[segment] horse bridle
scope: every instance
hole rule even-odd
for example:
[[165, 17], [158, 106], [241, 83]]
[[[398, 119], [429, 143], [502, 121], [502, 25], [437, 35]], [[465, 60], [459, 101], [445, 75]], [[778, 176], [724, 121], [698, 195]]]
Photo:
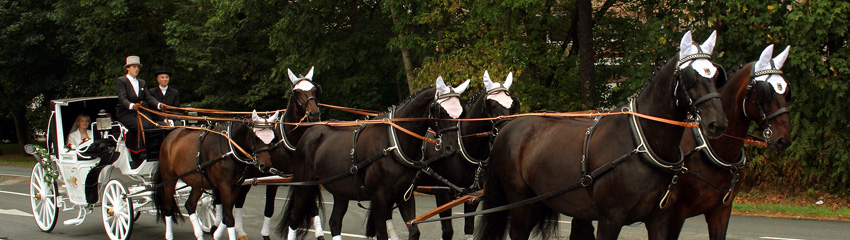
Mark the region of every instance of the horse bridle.
[[[780, 108], [769, 114], [765, 114], [764, 108], [762, 104], [767, 102], [770, 100], [762, 101], [758, 101], [759, 97], [757, 95], [756, 102], [761, 120], [757, 121], [760, 128], [764, 129], [762, 134], [766, 141], [768, 141], [772, 135], [770, 120], [779, 116], [784, 113], [790, 113], [790, 111], [785, 107]], [[743, 107], [744, 116], [748, 118], [746, 109], [746, 104], [749, 98], [750, 93], [755, 89], [759, 81], [755, 80], [756, 77], [775, 74], [782, 77], [783, 72], [778, 69], [774, 69], [775, 67], [773, 60], [770, 61], [772, 69], [757, 71], [753, 71], [750, 75], [750, 81], [747, 86], [744, 99], [742, 103]], [[759, 94], [758, 90], [755, 94]], [[765, 84], [767, 84], [765, 79]]]
[[[273, 150], [273, 145], [272, 145], [258, 149], [255, 149], [257, 138], [256, 136], [251, 136], [251, 144], [250, 149], [252, 150], [251, 154], [250, 159], [245, 159], [239, 155], [234, 147], [234, 143], [228, 140], [228, 145], [233, 156], [236, 160], [242, 163], [255, 166], [262, 171], [259, 167], [259, 161], [256, 160], [256, 155], [263, 152], [267, 152]], [[232, 123], [228, 123], [227, 129], [224, 133], [229, 139], [233, 139], [231, 133], [232, 135]], [[248, 126], [249, 130], [252, 127]]]
[[[429, 105], [428, 109], [428, 118], [433, 121], [433, 125], [439, 127], [440, 112], [441, 106], [441, 100], [446, 100], [452, 97], [456, 97], [460, 98], [460, 93], [455, 93], [453, 89], [449, 88], [450, 93], [442, 94], [438, 95]], [[435, 150], [439, 151], [442, 147], [442, 138], [443, 134], [448, 132], [455, 131], [459, 131], [459, 125], [452, 127], [438, 129], [435, 133], [437, 138], [437, 143], [435, 143]], [[438, 113], [433, 113], [436, 108]]]
[[[689, 113], [696, 118], [696, 121], [699, 121], [700, 115], [697, 106], [714, 98], [721, 98], [720, 94], [716, 91], [704, 95], [694, 101], [688, 90], [693, 85], [697, 83], [696, 79], [691, 83], [689, 84], [685, 83], [682, 77], [682, 72], [679, 68], [681, 65], [693, 60], [705, 59], [710, 61], [711, 55], [702, 52], [701, 48], [697, 47], [699, 52], [696, 54], [689, 55], [677, 61], [674, 72], [674, 76], [676, 77], [676, 86], [674, 90], [674, 97], [676, 105], [680, 106], [677, 94], [680, 87], [680, 85], [688, 101]], [[692, 76], [696, 78], [696, 74]], [[718, 72], [714, 74], [717, 76]], [[717, 65], [712, 62], [713, 65]], [[697, 70], [693, 69], [691, 70], [695, 71]], [[699, 46], [695, 43], [696, 46]]]
[[[316, 90], [314, 96], [308, 97], [303, 103], [296, 98], [295, 101], [297, 105], [305, 109], [306, 109], [307, 103], [308, 105], [310, 101], [314, 101], [318, 106], [318, 102], [317, 99], [315, 95], [317, 95], [321, 92], [321, 88], [319, 85], [312, 82], [311, 79], [305, 77], [299, 78], [298, 78], [296, 82], [292, 85], [294, 86], [298, 85], [301, 81], [306, 81], [312, 84]], [[293, 88], [292, 91], [293, 92], [292, 96], [294, 96], [295, 88]]]

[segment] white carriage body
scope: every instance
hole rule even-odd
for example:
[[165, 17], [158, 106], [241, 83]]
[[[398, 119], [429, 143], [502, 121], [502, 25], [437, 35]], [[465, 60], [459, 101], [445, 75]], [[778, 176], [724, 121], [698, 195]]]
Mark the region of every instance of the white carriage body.
[[[110, 130], [98, 131], [96, 118], [102, 110], [114, 117], [117, 96], [92, 97], [52, 100], [51, 112], [47, 133], [47, 155], [44, 159], [28, 146], [28, 151], [39, 159], [39, 164], [35, 165], [31, 179], [31, 193], [34, 215], [39, 228], [46, 232], [51, 231], [55, 225], [57, 212], [37, 208], [47, 208], [52, 207], [62, 211], [77, 210], [77, 217], [64, 222], [65, 225], [80, 225], [95, 206], [101, 205], [104, 209], [104, 223], [107, 233], [111, 239], [127, 239], [132, 228], [128, 226], [124, 229], [111, 229], [106, 218], [114, 216], [113, 207], [120, 208], [116, 210], [130, 211], [130, 222], [130, 226], [140, 212], [156, 215], [151, 192], [146, 190], [153, 185], [153, 177], [158, 168], [158, 161], [144, 161], [136, 166], [131, 165], [130, 150], [125, 146], [124, 133], [126, 129], [119, 122], [110, 120]], [[98, 202], [90, 205], [86, 199], [86, 179], [91, 171], [103, 159], [84, 155], [95, 140], [85, 141], [75, 148], [65, 148], [68, 131], [80, 113], [87, 114], [93, 120], [91, 127], [96, 139], [108, 138], [111, 143], [109, 150], [119, 155], [116, 161], [103, 167], [97, 177]], [[205, 194], [199, 203], [199, 214], [214, 215], [214, 210], [211, 206], [212, 197]], [[181, 188], [186, 185], [180, 180], [175, 195], [179, 201], [185, 201], [192, 187]], [[117, 194], [109, 198], [127, 202], [133, 206], [117, 207], [110, 203], [103, 203], [104, 194]], [[206, 230], [214, 224], [210, 221], [202, 224]], [[113, 189], [106, 189], [108, 184], [122, 191], [117, 192]], [[52, 197], [52, 203], [44, 203], [43, 199]], [[49, 188], [57, 188], [56, 192], [52, 192]], [[46, 177], [52, 173], [56, 178]], [[209, 212], [201, 213], [201, 208]]]

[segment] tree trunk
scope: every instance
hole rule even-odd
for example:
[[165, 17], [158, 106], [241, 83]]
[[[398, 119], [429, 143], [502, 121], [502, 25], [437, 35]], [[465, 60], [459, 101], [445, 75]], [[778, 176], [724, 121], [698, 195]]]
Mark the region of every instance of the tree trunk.
[[19, 146], [19, 151], [23, 152], [24, 147], [27, 142], [27, 140], [25, 132], [26, 126], [24, 125], [26, 121], [23, 118], [25, 117], [25, 113], [21, 113], [15, 108], [11, 111], [11, 115], [13, 119], [15, 127], [17, 141]]
[[[406, 78], [409, 92], [409, 94], [413, 94], [416, 90], [413, 82], [414, 78], [412, 61], [410, 57], [410, 53], [409, 49], [405, 47], [401, 47], [401, 51], [404, 65]], [[394, 7], [391, 6], [389, 7], [394, 25], [399, 25], [399, 20]], [[403, 39], [405, 34], [400, 30], [397, 34], [399, 39]]]
[[595, 60], [593, 48], [593, 25], [591, 0], [578, 0], [576, 3], [576, 9], [578, 16], [577, 30], [579, 49], [579, 70], [581, 81], [581, 87], [582, 109], [592, 108], [595, 100], [594, 97], [595, 78], [594, 61]]

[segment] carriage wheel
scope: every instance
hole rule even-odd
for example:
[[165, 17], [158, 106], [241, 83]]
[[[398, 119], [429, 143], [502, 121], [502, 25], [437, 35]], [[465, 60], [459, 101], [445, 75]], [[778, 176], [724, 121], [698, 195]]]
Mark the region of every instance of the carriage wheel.
[[126, 198], [127, 190], [120, 180], [110, 180], [107, 184], [103, 191], [101, 203], [103, 224], [106, 232], [110, 239], [129, 239], [132, 230], [134, 214], [133, 205], [131, 199]]
[[133, 222], [136, 222], [140, 217], [141, 213], [140, 211], [136, 211], [133, 218]]
[[202, 230], [207, 233], [210, 233], [214, 228], [216, 223], [215, 220], [215, 208], [213, 202], [213, 196], [204, 192], [197, 204], [196, 212], [198, 216]]
[[45, 179], [46, 171], [42, 168], [41, 164], [36, 164], [33, 169], [31, 176], [30, 191], [30, 198], [32, 209], [32, 213], [38, 227], [45, 232], [49, 232], [53, 230], [56, 224], [58, 215], [58, 210], [57, 199], [58, 187], [55, 179]]

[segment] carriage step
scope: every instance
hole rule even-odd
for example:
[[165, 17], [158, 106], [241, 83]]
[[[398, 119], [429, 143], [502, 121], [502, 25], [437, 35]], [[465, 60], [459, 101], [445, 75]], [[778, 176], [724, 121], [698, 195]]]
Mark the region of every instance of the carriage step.
[[65, 225], [79, 225], [83, 223], [84, 219], [78, 218], [74, 218], [76, 219], [72, 219], [66, 220], [62, 223]]

